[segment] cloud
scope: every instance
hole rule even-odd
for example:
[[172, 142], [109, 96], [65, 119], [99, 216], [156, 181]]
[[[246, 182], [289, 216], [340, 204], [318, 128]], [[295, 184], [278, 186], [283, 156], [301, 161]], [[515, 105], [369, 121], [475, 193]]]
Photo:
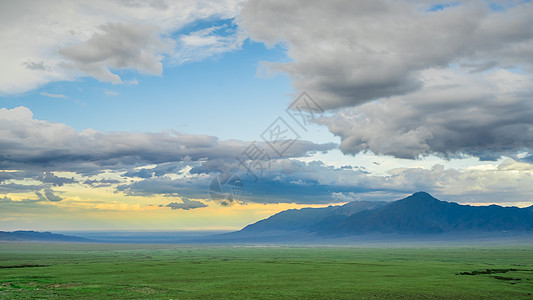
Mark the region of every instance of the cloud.
[[76, 183], [77, 181], [73, 178], [58, 177], [51, 172], [45, 172], [40, 176], [36, 177], [36, 179], [44, 183], [48, 183], [54, 186], [62, 186], [66, 184]]
[[37, 173], [29, 174], [27, 173], [29, 172], [14, 171], [16, 172], [10, 171], [0, 171], [0, 183], [2, 183], [9, 180], [20, 180], [29, 177], [33, 176]]
[[515, 3], [500, 11], [494, 11], [483, 1], [460, 2], [454, 5], [431, 11], [431, 7], [439, 2], [433, 1], [395, 1], [379, 0], [351, 1], [347, 0], [323, 1], [265, 1], [253, 0], [246, 3], [241, 13], [240, 24], [249, 34], [252, 39], [271, 45], [280, 43], [286, 47], [290, 62], [270, 62], [265, 64], [270, 68], [288, 73], [291, 77], [296, 90], [309, 92], [325, 110], [357, 105], [376, 99], [405, 95], [424, 88], [423, 71], [438, 68], [447, 68], [452, 64], [471, 66], [471, 71], [478, 72], [490, 68], [518, 67], [528, 72], [533, 71], [533, 20], [530, 16], [533, 11], [533, 3]]
[[436, 164], [428, 168], [398, 168], [392, 169], [384, 176], [368, 174], [362, 171], [336, 168], [322, 164], [318, 162], [304, 163], [287, 160], [283, 161], [283, 165], [276, 166], [267, 176], [262, 177], [256, 185], [249, 181], [245, 182], [245, 190], [254, 196], [251, 201], [268, 203], [278, 201], [282, 202], [319, 203], [325, 203], [355, 200], [392, 200], [401, 198], [415, 191], [423, 190], [460, 203], [495, 203], [506, 204], [531, 202], [533, 198], [533, 188], [530, 184], [533, 177], [533, 165], [528, 163], [520, 162], [510, 159], [505, 159], [500, 162], [478, 167], [472, 167], [461, 169], [446, 167]]
[[36, 193], [35, 191], [35, 195], [38, 197], [38, 201], [47, 201], [47, 197], [46, 199], [41, 192], [37, 191]]
[[[290, 159], [278, 159], [272, 161], [270, 167], [263, 172], [255, 174], [258, 178], [250, 174], [243, 168], [223, 168], [229, 170], [221, 174], [229, 175], [237, 175], [244, 186], [242, 201], [262, 203], [331, 203], [331, 192], [366, 192], [374, 190], [381, 190], [381, 182], [375, 181], [375, 185], [369, 185], [370, 179], [365, 173], [356, 169], [349, 170], [341, 168], [337, 169], [327, 166], [320, 162], [314, 162], [306, 163]], [[177, 177], [178, 172], [162, 174], [117, 186], [117, 190], [131, 196], [145, 196], [150, 197], [155, 195], [172, 196], [185, 196], [197, 198], [205, 198], [210, 195], [212, 183], [220, 173], [220, 166], [210, 166], [206, 167], [204, 162], [191, 162], [189, 166], [182, 169]], [[232, 193], [231, 187], [222, 187], [222, 193], [228, 192]], [[197, 172], [198, 168], [202, 168], [202, 172]]]
[[31, 193], [36, 190], [39, 190], [47, 186], [43, 185], [31, 184], [27, 184], [13, 183], [11, 182], [9, 183], [0, 184], [0, 193], [4, 194], [13, 193]]
[[[257, 180], [243, 168], [231, 168], [243, 183], [243, 191], [238, 202], [320, 204], [361, 200], [392, 200], [401, 198], [415, 191], [422, 190], [462, 203], [527, 203], [533, 196], [533, 191], [530, 184], [533, 173], [533, 164], [507, 159], [494, 163], [461, 169], [447, 168], [438, 164], [424, 168], [418, 167], [392, 169], [383, 175], [374, 175], [363, 169], [343, 166], [337, 167], [329, 166], [319, 161], [304, 162], [293, 159], [282, 159], [271, 160], [271, 166], [259, 175]], [[129, 196], [152, 197], [187, 197], [201, 199], [209, 197], [211, 184], [219, 173], [220, 167], [206, 166], [204, 161], [184, 161], [137, 168], [137, 173], [131, 171], [107, 170], [106, 174], [111, 178], [92, 179], [78, 174], [77, 181], [92, 187], [109, 187], [116, 192]], [[1, 172], [0, 194], [36, 193], [40, 201], [59, 201], [63, 198], [58, 196], [50, 187], [75, 183], [68, 178], [31, 171]], [[28, 183], [39, 179], [47, 182], [37, 185]], [[24, 184], [17, 183], [26, 179], [32, 179]], [[202, 168], [202, 172], [196, 172], [197, 168]]]
[[51, 94], [53, 93], [40, 92], [40, 95], [52, 98], [66, 98], [65, 95], [61, 94]]
[[[328, 166], [319, 161], [303, 162], [292, 159], [280, 159], [272, 162], [272, 166], [261, 175], [257, 181], [243, 170], [233, 173], [238, 176], [243, 184], [243, 194], [239, 201], [261, 203], [282, 203], [321, 204], [361, 200], [392, 200], [399, 199], [416, 191], [423, 190], [462, 203], [507, 203], [530, 202], [533, 196], [533, 190], [530, 184], [533, 174], [533, 164], [508, 159], [478, 167], [460, 169], [448, 168], [438, 164], [425, 168], [416, 167], [391, 169], [385, 175], [374, 175], [360, 169]], [[209, 195], [211, 183], [219, 173], [215, 171], [199, 175], [192, 173], [193, 168], [183, 168], [180, 176], [171, 176], [170, 173], [120, 185], [116, 189], [129, 195], [150, 197], [155, 195], [170, 196], [184, 196], [204, 199]]]
[[9, 197], [4, 195], [4, 197], [0, 199], [0, 205], [3, 209], [0, 209], [0, 214], [4, 216], [4, 217], [8, 216], [12, 216], [16, 214], [23, 213], [27, 213], [30, 211], [33, 213], [41, 213], [45, 210], [49, 210], [49, 206], [38, 203], [42, 200], [38, 199], [24, 199], [14, 200]]
[[158, 37], [157, 32], [157, 27], [144, 25], [116, 23], [109, 23], [99, 26], [101, 33], [96, 33], [89, 39], [84, 42], [64, 47], [58, 50], [58, 53], [67, 58], [73, 64], [65, 63], [65, 67], [76, 69], [101, 81], [116, 83], [122, 83], [120, 76], [110, 71], [110, 68], [119, 70], [122, 69], [135, 69], [143, 73], [155, 75], [160, 75], [162, 71], [162, 53], [169, 53], [174, 46], [174, 42], [171, 39]]
[[104, 89], [104, 94], [107, 96], [118, 96], [119, 94], [118, 92], [106, 89]]
[[[115, 71], [124, 69], [149, 74], [161, 74], [163, 61], [175, 53], [180, 53], [178, 61], [186, 60], [188, 54], [195, 55], [194, 44], [179, 44], [188, 49], [182, 51], [174, 39], [189, 25], [205, 20], [226, 20], [234, 18], [239, 12], [242, 1], [238, 0], [212, 1], [123, 1], [119, 0], [111, 1], [71, 1], [61, 0], [50, 3], [22, 0], [13, 2], [1, 2], [0, 10], [0, 40], [10, 42], [4, 43], [0, 51], [0, 64], [3, 68], [0, 78], [0, 94], [14, 94], [24, 92], [54, 81], [72, 80], [80, 76], [91, 76], [101, 81], [116, 83], [134, 82], [132, 78], [123, 78]], [[216, 54], [233, 49], [232, 45], [240, 45], [230, 40], [242, 37], [235, 35], [231, 35], [219, 40], [228, 47], [220, 47], [221, 43], [215, 43], [210, 47], [200, 47], [203, 57], [209, 57], [211, 50]], [[214, 34], [209, 38], [217, 38]]]
[[27, 61], [22, 63], [23, 66], [30, 70], [48, 71], [52, 71], [50, 67], [45, 65], [43, 61], [38, 62], [28, 61]]
[[177, 52], [173, 55], [173, 59], [179, 63], [201, 60], [214, 55], [240, 49], [247, 36], [242, 30], [234, 24], [225, 24], [218, 26], [213, 26], [186, 34], [181, 35], [178, 40]]
[[331, 195], [333, 199], [334, 199], [339, 202], [348, 202], [360, 200], [360, 195], [357, 194], [353, 192], [344, 193], [340, 192], [333, 192]]
[[92, 180], [88, 179], [84, 181], [83, 182], [83, 183], [95, 188], [103, 187], [107, 187], [112, 185], [121, 183], [121, 181], [119, 180], [114, 179], [110, 179]]
[[429, 70], [424, 72], [425, 88], [409, 95], [394, 97], [364, 104], [354, 108], [345, 109], [330, 117], [323, 118], [318, 122], [327, 126], [331, 132], [341, 138], [340, 149], [347, 154], [370, 151], [376, 154], [389, 155], [401, 158], [417, 158], [435, 153], [445, 156], [468, 154], [487, 160], [495, 160], [504, 155], [511, 156], [533, 147], [533, 103], [531, 103], [533, 81], [530, 75], [501, 70], [490, 71], [473, 77], [463, 69], [455, 70]]
[[148, 197], [156, 195], [175, 196], [187, 195], [193, 197], [204, 197], [208, 194], [209, 180], [209, 176], [204, 176], [193, 178], [183, 178], [175, 179], [165, 176], [161, 177], [149, 178], [127, 184], [124, 184], [117, 186], [117, 191], [121, 191], [130, 196], [146, 196]]
[[532, 165], [517, 162], [511, 159], [507, 159], [498, 164], [481, 168], [472, 167], [461, 170], [450, 168], [448, 169], [441, 165], [436, 165], [429, 169], [415, 168], [397, 168], [389, 171], [390, 177], [383, 187], [401, 186], [407, 190], [415, 190], [420, 189], [436, 194], [445, 195], [448, 199], [462, 203], [498, 203], [502, 204], [509, 203], [530, 202], [533, 197], [533, 190], [529, 184], [533, 175]]
[[291, 76], [295, 90], [305, 90], [325, 109], [335, 114], [319, 121], [342, 140], [340, 148], [345, 154], [354, 154], [367, 151], [402, 158], [414, 159], [426, 155], [437, 154], [447, 157], [467, 154], [490, 160], [533, 148], [533, 107], [530, 100], [533, 95], [533, 18], [533, 2], [515, 1], [499, 2], [498, 10], [485, 1], [463, 1], [451, 3], [432, 1], [297, 1], [263, 1], [251, 0], [244, 5], [239, 23], [249, 34], [252, 39], [270, 45], [280, 44], [286, 47], [290, 62], [265, 62], [271, 70], [286, 72]]
[[38, 191], [34, 193], [39, 197], [39, 201], [46, 201], [57, 202], [63, 200], [60, 196], [55, 195], [53, 190], [49, 189], [43, 189], [44, 195], [40, 192]]
[[[128, 195], [144, 196], [163, 195], [172, 196], [185, 195], [197, 198], [205, 198], [209, 193], [209, 185], [214, 176], [221, 172], [246, 172], [238, 159], [253, 143], [235, 140], [220, 141], [216, 137], [204, 135], [188, 135], [175, 132], [145, 133], [112, 132], [104, 133], [89, 129], [79, 133], [70, 127], [63, 124], [44, 121], [34, 119], [31, 111], [23, 106], [12, 109], [0, 109], [0, 167], [9, 171], [0, 172], [0, 193], [24, 193], [38, 191], [38, 196], [48, 201], [60, 201], [60, 197], [55, 195], [51, 187], [81, 183], [94, 187], [111, 187]], [[290, 172], [291, 166], [277, 161], [292, 157], [303, 157], [318, 151], [323, 152], [336, 147], [336, 144], [317, 144], [301, 140], [294, 143], [281, 158], [263, 142], [255, 142], [255, 146], [261, 147], [272, 158], [264, 163], [274, 162], [277, 172]], [[59, 171], [77, 172], [76, 179], [55, 175]], [[88, 176], [107, 172], [113, 175], [112, 179], [92, 178]], [[303, 190], [305, 183], [301, 182], [299, 190]]]
[[206, 205], [200, 201], [190, 200], [187, 198], [182, 198], [182, 203], [172, 202], [166, 205], [166, 207], [170, 207], [172, 210], [176, 210], [180, 209], [187, 210], [205, 207], [207, 207], [207, 205]]
[[12, 199], [4, 195], [4, 197], [2, 198], [0, 198], [0, 203], [8, 203], [13, 201]]
[[58, 176], [49, 171], [43, 172], [35, 170], [11, 170], [9, 171], [0, 171], [0, 193], [32, 193], [36, 190], [41, 190], [57, 186], [62, 186], [66, 184], [74, 184], [79, 182], [73, 178], [69, 178]]
[[189, 164], [194, 163], [190, 159], [186, 159], [181, 162], [171, 162], [161, 163], [154, 166], [145, 166], [128, 170], [126, 173], [122, 174], [123, 177], [140, 178], [149, 178], [167, 175], [168, 174], [176, 174], [181, 175], [185, 170]]
[[[11, 169], [35, 170], [46, 169], [51, 171], [98, 172], [104, 169], [121, 170], [127, 170], [140, 165], [219, 159], [233, 161], [249, 146], [250, 142], [231, 140], [220, 141], [215, 136], [182, 134], [174, 131], [155, 133], [142, 133], [114, 132], [104, 133], [89, 129], [85, 130], [80, 133], [65, 124], [36, 120], [30, 110], [24, 107], [19, 107], [12, 109], [0, 109], [0, 168]], [[290, 150], [286, 152], [287, 157], [295, 157], [304, 156], [315, 151], [324, 151], [334, 148], [336, 144], [317, 144], [306, 141], [297, 141]], [[262, 147], [266, 149], [269, 147], [263, 143]]]
[[153, 175], [153, 170], [151, 169], [142, 168], [144, 169], [136, 170], [130, 170], [123, 174], [122, 176], [127, 177], [149, 178], [151, 178]]

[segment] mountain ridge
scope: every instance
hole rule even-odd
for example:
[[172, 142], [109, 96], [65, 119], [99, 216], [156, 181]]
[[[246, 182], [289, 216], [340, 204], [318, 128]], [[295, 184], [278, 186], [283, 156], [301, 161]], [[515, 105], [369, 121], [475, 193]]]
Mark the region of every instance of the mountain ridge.
[[292, 209], [286, 210], [254, 223], [246, 226], [243, 230], [269, 231], [274, 230], [290, 231], [299, 230], [306, 230], [311, 228], [318, 222], [327, 217], [334, 215], [339, 217], [352, 215], [355, 213], [366, 210], [380, 207], [385, 205], [388, 203], [381, 201], [359, 201], [355, 202], [349, 202], [341, 206], [330, 206], [322, 208], [312, 208]]
[[[425, 192], [417, 192], [405, 198], [391, 202], [372, 202], [368, 201], [356, 202], [350, 202], [342, 206], [332, 206], [320, 209], [312, 208], [284, 211], [270, 217], [247, 226], [238, 232], [246, 233], [276, 231], [276, 230], [299, 231], [316, 234], [320, 236], [339, 236], [369, 234], [431, 234], [477, 232], [526, 232], [533, 231], [533, 210], [530, 206], [525, 208], [511, 207], [502, 207], [497, 205], [481, 206], [462, 205], [454, 202], [448, 202], [437, 199]], [[353, 206], [359, 208], [348, 214], [340, 214], [339, 209]], [[292, 225], [284, 227], [288, 222]], [[287, 220], [290, 216], [293, 220]]]
[[[481, 206], [462, 205], [454, 202], [442, 201], [424, 192], [417, 192], [403, 199], [389, 202], [381, 201], [354, 201], [338, 206], [331, 206], [320, 208], [307, 208], [286, 210], [249, 225], [238, 231], [205, 236], [178, 237], [171, 236], [157, 242], [188, 243], [334, 243], [370, 242], [374, 241], [401, 242], [423, 240], [461, 240], [466, 241], [491, 239], [510, 241], [515, 238], [532, 241], [533, 223], [533, 206], [523, 208], [513, 207], [502, 207], [497, 205]], [[18, 231], [10, 232], [0, 231], [0, 242], [20, 241], [55, 242], [135, 242], [139, 239], [117, 239], [110, 238], [99, 240], [91, 237], [85, 238], [45, 232], [27, 231]]]

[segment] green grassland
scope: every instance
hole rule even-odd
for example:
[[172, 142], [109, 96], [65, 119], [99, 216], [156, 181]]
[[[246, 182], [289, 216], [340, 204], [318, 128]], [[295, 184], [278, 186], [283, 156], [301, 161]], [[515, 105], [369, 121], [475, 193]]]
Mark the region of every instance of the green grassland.
[[376, 248], [336, 247], [293, 247], [209, 246], [127, 244], [74, 244], [0, 243], [0, 299], [59, 298], [90, 299], [115, 298], [142, 299], [244, 299], [248, 298], [275, 299], [285, 298], [320, 299], [388, 299], [392, 298], [455, 299], [533, 299], [533, 246], [504, 247]]

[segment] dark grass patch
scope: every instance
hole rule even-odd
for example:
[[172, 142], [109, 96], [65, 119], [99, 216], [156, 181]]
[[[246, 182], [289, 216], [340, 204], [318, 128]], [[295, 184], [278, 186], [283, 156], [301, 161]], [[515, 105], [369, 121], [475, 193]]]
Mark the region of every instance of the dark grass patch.
[[47, 267], [52, 265], [48, 265], [32, 264], [23, 264], [25, 265], [20, 265], [4, 266], [0, 266], [0, 269], [20, 268], [25, 268], [42, 267]]
[[518, 278], [514, 278], [501, 276], [493, 276], [491, 277], [499, 280], [510, 281], [519, 281], [522, 279]]
[[[510, 272], [533, 272], [533, 270], [525, 269], [520, 269], [511, 268], [507, 269], [493, 269], [477, 270], [470, 272], [462, 272], [455, 275], [471, 275], [469, 276], [476, 275], [499, 274], [504, 274]], [[516, 278], [505, 276], [493, 275], [495, 276], [489, 276], [497, 280], [505, 281], [513, 285], [522, 280], [521, 278]], [[524, 280], [529, 281], [529, 278]]]
[[[490, 274], [497, 274], [506, 273], [512, 271], [519, 271], [518, 269], [510, 268], [508, 269], [491, 269], [479, 270], [475, 270], [471, 272], [462, 272], [455, 275], [471, 275]], [[526, 270], [519, 270], [522, 271], [528, 271]]]

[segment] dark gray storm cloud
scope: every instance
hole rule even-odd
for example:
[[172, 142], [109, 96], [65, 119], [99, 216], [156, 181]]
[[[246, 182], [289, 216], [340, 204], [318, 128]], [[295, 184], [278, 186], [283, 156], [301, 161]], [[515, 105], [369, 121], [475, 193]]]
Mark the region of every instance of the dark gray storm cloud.
[[[303, 162], [291, 159], [273, 160], [269, 169], [264, 171], [257, 179], [243, 170], [235, 169], [235, 173], [223, 173], [237, 175], [243, 183], [243, 190], [241, 202], [320, 204], [366, 199], [392, 200], [401, 198], [417, 190], [422, 190], [440, 195], [445, 195], [459, 202], [498, 203], [528, 201], [533, 194], [533, 187], [529, 184], [533, 167], [529, 164], [512, 160], [503, 161], [496, 169], [462, 169], [447, 168], [437, 164], [430, 168], [396, 168], [383, 175], [370, 174], [363, 168], [353, 167], [349, 168], [329, 166], [319, 161]], [[189, 171], [182, 171], [182, 177], [173, 176], [169, 173], [119, 185], [117, 190], [131, 196], [159, 196], [201, 198], [206, 199], [210, 193], [210, 185], [219, 173], [220, 166], [197, 162], [195, 167], [189, 164]], [[231, 186], [227, 189], [222, 192], [231, 192]], [[202, 172], [193, 172], [200, 167]], [[513, 196], [504, 198], [505, 193]]]
[[[368, 175], [365, 171], [354, 168], [350, 169], [327, 166], [317, 161], [306, 163], [294, 160], [284, 159], [272, 160], [270, 167], [261, 174], [257, 173], [258, 178], [256, 178], [243, 169], [234, 168], [223, 174], [236, 174], [244, 184], [243, 201], [262, 203], [280, 203], [284, 202], [305, 204], [328, 203], [333, 202], [332, 193], [347, 193], [351, 192], [362, 193], [377, 191], [396, 195], [403, 192], [397, 186], [383, 187], [385, 179]], [[210, 192], [210, 184], [220, 172], [220, 166], [205, 162], [194, 167], [182, 178], [173, 178], [165, 175], [143, 179], [132, 183], [119, 185], [116, 189], [128, 195], [141, 196], [163, 195], [168, 196], [185, 196], [195, 198], [205, 198]], [[194, 172], [198, 169], [202, 169], [202, 172]]]
[[[38, 170], [42, 169], [68, 171], [72, 171], [80, 173], [97, 173], [104, 169], [127, 170], [133, 167], [145, 164], [161, 164], [160, 168], [154, 172], [165, 172], [163, 168], [165, 163], [217, 159], [233, 160], [249, 146], [250, 142], [231, 140], [220, 141], [217, 137], [205, 135], [190, 135], [172, 131], [156, 133], [142, 133], [116, 132], [104, 133], [92, 130], [88, 130], [78, 133], [72, 128], [64, 124], [35, 120], [31, 111], [24, 107], [19, 107], [9, 110], [0, 108], [0, 169], [13, 169]], [[335, 148], [337, 144], [317, 144], [306, 141], [297, 141], [285, 155], [290, 156], [304, 156], [315, 151], [324, 151]], [[53, 181], [58, 184], [57, 180], [68, 180], [53, 178], [49, 176], [42, 179]], [[142, 177], [149, 174], [137, 174]], [[264, 144], [262, 148], [269, 148]]]
[[286, 47], [290, 62], [265, 62], [269, 70], [285, 72], [291, 76], [296, 91], [306, 90], [323, 108], [337, 114], [320, 122], [342, 139], [341, 150], [345, 153], [353, 154], [369, 150], [373, 152], [403, 158], [416, 158], [422, 155], [437, 153], [447, 156], [467, 153], [487, 160], [533, 148], [533, 117], [531, 101], [533, 94], [533, 3], [522, 1], [460, 1], [441, 6], [442, 1], [335, 0], [331, 1], [267, 1], [254, 0], [247, 2], [242, 12], [240, 23], [249, 33], [252, 39], [269, 45], [280, 44]]
[[527, 76], [506, 71], [494, 72], [473, 80], [467, 76], [454, 76], [453, 72], [436, 71], [427, 81], [428, 85], [425, 89], [406, 96], [394, 97], [364, 104], [354, 108], [345, 109], [331, 117], [321, 119], [319, 123], [326, 125], [333, 134], [341, 137], [340, 149], [345, 153], [354, 154], [367, 151], [403, 158], [414, 158], [435, 153], [445, 156], [468, 154], [478, 157], [483, 160], [495, 160], [503, 155], [512, 156], [518, 151], [526, 151], [533, 148], [533, 90], [530, 90], [533, 83]]
[[23, 179], [29, 177], [35, 176], [39, 173], [35, 172], [31, 172], [13, 171], [0, 171], [0, 183], [2, 183], [9, 180], [18, 180]]
[[248, 31], [252, 39], [272, 45], [278, 43], [286, 45], [291, 62], [283, 63], [272, 62], [267, 65], [272, 68], [289, 73], [297, 90], [305, 90], [319, 99], [322, 106], [329, 109], [354, 105], [380, 98], [405, 94], [424, 87], [420, 72], [427, 69], [446, 67], [451, 63], [468, 64], [475, 72], [490, 67], [520, 66], [531, 71], [533, 66], [533, 32], [533, 3], [502, 2], [505, 11], [493, 11], [486, 1], [464, 1], [440, 10], [430, 11], [434, 4], [443, 3], [436, 1], [403, 1], [373, 0], [354, 1], [346, 0], [321, 1], [317, 0], [285, 1], [281, 0], [267, 1], [253, 0], [246, 3], [242, 12], [240, 24]]

